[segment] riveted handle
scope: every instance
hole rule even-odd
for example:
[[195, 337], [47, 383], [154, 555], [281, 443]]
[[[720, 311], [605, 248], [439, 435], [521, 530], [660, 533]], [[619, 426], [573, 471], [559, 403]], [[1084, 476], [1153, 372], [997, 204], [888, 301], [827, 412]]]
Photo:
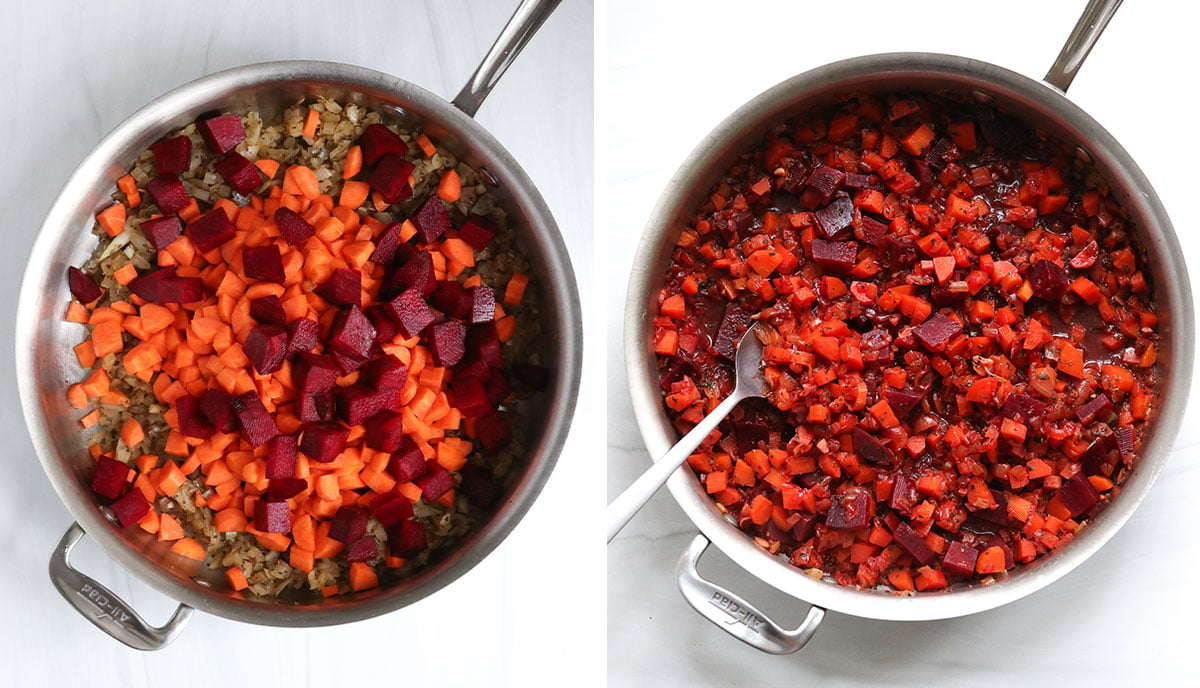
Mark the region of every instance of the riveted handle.
[[49, 576], [61, 595], [87, 619], [114, 638], [134, 649], [149, 651], [162, 649], [171, 643], [182, 630], [192, 613], [192, 608], [181, 604], [170, 619], [161, 627], [152, 626], [145, 621], [125, 602], [114, 593], [90, 577], [73, 568], [69, 562], [70, 551], [85, 533], [79, 523], [73, 523], [60, 540], [50, 559]]
[[469, 116], [474, 117], [479, 108], [509, 66], [532, 37], [562, 0], [523, 0], [473, 74], [451, 103]]
[[676, 572], [679, 589], [688, 603], [699, 613], [715, 625], [736, 638], [764, 652], [780, 655], [793, 653], [803, 648], [809, 641], [824, 617], [825, 609], [813, 605], [800, 626], [790, 630], [783, 627], [753, 605], [726, 588], [702, 577], [697, 570], [697, 564], [710, 543], [706, 536], [698, 534], [678, 561]]
[[1065, 93], [1088, 55], [1122, 2], [1122, 0], [1090, 0], [1044, 80]]

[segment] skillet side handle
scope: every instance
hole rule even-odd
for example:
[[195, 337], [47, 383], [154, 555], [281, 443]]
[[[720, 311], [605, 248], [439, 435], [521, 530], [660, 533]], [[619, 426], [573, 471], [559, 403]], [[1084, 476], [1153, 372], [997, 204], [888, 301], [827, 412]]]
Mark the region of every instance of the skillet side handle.
[[1087, 5], [1056, 59], [1044, 78], [1046, 82], [1065, 93], [1068, 89], [1080, 68], [1111, 19], [1121, 4], [1123, 0], [1089, 0]]
[[69, 562], [70, 551], [85, 533], [79, 523], [73, 523], [59, 542], [50, 559], [49, 576], [61, 595], [81, 614], [97, 627], [131, 648], [146, 651], [158, 650], [166, 647], [177, 637], [191, 616], [193, 608], [181, 604], [172, 617], [161, 627], [151, 626], [132, 610], [129, 605], [104, 586], [73, 568]]
[[474, 117], [479, 108], [514, 59], [562, 0], [523, 0], [473, 74], [451, 103], [469, 116]]
[[676, 570], [678, 586], [686, 601], [702, 616], [732, 636], [761, 651], [776, 655], [791, 654], [803, 648], [809, 641], [824, 617], [825, 609], [814, 605], [798, 628], [790, 630], [784, 628], [735, 593], [700, 576], [696, 565], [711, 542], [702, 534], [698, 534], [680, 558]]

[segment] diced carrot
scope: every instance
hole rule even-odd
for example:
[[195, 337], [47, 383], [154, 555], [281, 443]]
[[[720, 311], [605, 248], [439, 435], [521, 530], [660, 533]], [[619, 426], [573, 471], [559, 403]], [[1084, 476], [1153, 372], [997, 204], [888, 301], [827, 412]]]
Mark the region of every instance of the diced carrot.
[[461, 193], [461, 181], [458, 172], [452, 168], [443, 173], [437, 188], [437, 195], [444, 201], [448, 203], [453, 203], [459, 200]]
[[345, 181], [338, 201], [339, 206], [353, 209], [362, 206], [368, 199], [370, 192], [370, 188], [366, 182], [356, 181]]
[[217, 512], [214, 516], [214, 524], [218, 532], [241, 532], [245, 531], [248, 524], [248, 520], [246, 515], [241, 508], [233, 507], [228, 507]]
[[239, 566], [233, 566], [226, 569], [225, 574], [227, 580], [231, 588], [235, 591], [241, 591], [248, 588], [248, 582], [242, 570]]
[[350, 587], [355, 591], [362, 591], [377, 587], [378, 583], [378, 578], [376, 573], [370, 566], [363, 562], [355, 562], [350, 563], [349, 576]]
[[145, 438], [145, 433], [141, 425], [136, 418], [130, 417], [124, 423], [120, 431], [120, 436], [123, 443], [130, 448], [135, 447], [141, 443]]
[[161, 541], [173, 541], [181, 539], [185, 536], [184, 530], [179, 522], [173, 515], [166, 513], [161, 513], [159, 519], [158, 539]]
[[197, 561], [203, 561], [206, 557], [206, 552], [204, 547], [195, 540], [189, 537], [183, 537], [176, 541], [171, 547], [171, 551], [183, 557]]
[[314, 109], [309, 108], [302, 131], [302, 135], [307, 138], [311, 139], [315, 137], [320, 123], [320, 114]]
[[355, 145], [348, 149], [346, 157], [343, 166], [343, 178], [348, 180], [356, 176], [361, 172], [363, 160], [361, 146]]
[[281, 163], [268, 158], [263, 158], [258, 160], [253, 164], [262, 172], [265, 177], [269, 180], [274, 178], [278, 172]]
[[117, 179], [117, 185], [120, 191], [126, 195], [126, 205], [130, 208], [135, 208], [140, 206], [141, 202], [141, 197], [134, 178], [131, 174], [127, 174]]
[[504, 293], [503, 302], [508, 305], [516, 305], [520, 304], [529, 281], [528, 276], [520, 273], [515, 273], [510, 279]]
[[121, 203], [115, 203], [98, 213], [96, 217], [97, 221], [100, 225], [110, 237], [115, 237], [123, 231], [126, 223], [127, 214], [125, 205]]
[[437, 152], [436, 147], [425, 134], [420, 134], [417, 138], [418, 145], [422, 150], [426, 157], [433, 157]]

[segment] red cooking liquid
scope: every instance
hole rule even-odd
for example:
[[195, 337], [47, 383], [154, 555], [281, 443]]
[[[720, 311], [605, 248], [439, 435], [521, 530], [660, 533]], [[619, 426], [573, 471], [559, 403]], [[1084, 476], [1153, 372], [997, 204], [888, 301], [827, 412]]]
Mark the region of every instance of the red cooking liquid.
[[805, 569], [819, 569], [842, 585], [924, 591], [999, 575], [1063, 546], [1119, 489], [1135, 460], [1145, 423], [1154, 415], [1158, 337], [1152, 287], [1131, 224], [1095, 170], [1075, 157], [1072, 150], [988, 106], [911, 94], [851, 98], [776, 127], [724, 174], [677, 241], [653, 326], [664, 400], [676, 428], [684, 433], [732, 390], [735, 344], [753, 319], [762, 324], [767, 399], [744, 402], [688, 460], [709, 494], [760, 546]]

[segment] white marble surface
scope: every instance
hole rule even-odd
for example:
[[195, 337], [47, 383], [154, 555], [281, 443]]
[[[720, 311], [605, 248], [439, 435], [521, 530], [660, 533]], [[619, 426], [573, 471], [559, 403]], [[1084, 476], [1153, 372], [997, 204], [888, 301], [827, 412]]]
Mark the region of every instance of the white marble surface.
[[[246, 686], [416, 685], [536, 685], [548, 676], [602, 677], [603, 549], [577, 546], [581, 527], [599, 532], [600, 423], [579, 423], [542, 497], [512, 535], [484, 563], [436, 595], [388, 616], [340, 627], [307, 630], [260, 628], [197, 613], [177, 643], [160, 653], [137, 653], [106, 637], [76, 614], [51, 587], [44, 571], [51, 548], [72, 520], [41, 471], [24, 427], [15, 387], [11, 327], [25, 254], [54, 195], [79, 160], [108, 131], [142, 104], [184, 81], [227, 67], [268, 59], [311, 58], [357, 63], [395, 74], [445, 96], [455, 95], [514, 9], [517, 0], [448, 0], [380, 2], [139, 2], [134, 0], [27, 2], [2, 0], [0, 86], [5, 95], [4, 164], [0, 169], [0, 220], [7, 244], [0, 257], [0, 348], [0, 525], [0, 588], [4, 593], [4, 621], [0, 625], [0, 686]], [[592, 2], [567, 0], [528, 46], [478, 114], [478, 119], [507, 147], [539, 186], [563, 230], [582, 285], [591, 283], [592, 219]], [[113, 565], [92, 545], [81, 545], [80, 564], [157, 623], [169, 616], [171, 602]], [[600, 346], [592, 346], [577, 418], [598, 417], [603, 363]], [[586, 310], [594, 315], [597, 307], [584, 288]], [[580, 514], [584, 500], [595, 507]], [[602, 341], [597, 326], [589, 338]]]
[[[695, 531], [667, 492], [658, 495], [609, 548], [608, 676], [611, 686], [958, 685], [1173, 685], [1194, 674], [1200, 591], [1194, 583], [1200, 545], [1193, 536], [1200, 420], [1194, 400], [1172, 457], [1158, 484], [1129, 523], [1100, 553], [1050, 588], [1000, 609], [957, 620], [916, 623], [876, 622], [830, 613], [808, 648], [790, 657], [762, 656], [693, 614], [675, 589], [674, 562]], [[746, 100], [788, 76], [826, 62], [865, 53], [901, 50], [947, 52], [984, 59], [1035, 77], [1045, 74], [1084, 1], [980, 3], [858, 1], [817, 3], [661, 3], [614, 0], [608, 4], [607, 66], [597, 112], [608, 141], [600, 143], [604, 248], [605, 269], [612, 277], [607, 307], [610, 500], [648, 464], [624, 386], [621, 340], [624, 283], [643, 224], [665, 183], [683, 158], [712, 127]], [[1070, 97], [1110, 130], [1140, 163], [1170, 211], [1193, 269], [1200, 269], [1200, 239], [1195, 230], [1195, 179], [1189, 154], [1176, 153], [1178, 142], [1191, 149], [1192, 116], [1200, 102], [1193, 88], [1173, 89], [1196, 68], [1195, 11], [1164, 1], [1125, 3], [1071, 89]], [[793, 625], [804, 617], [804, 605], [744, 576], [721, 554], [709, 554], [701, 569]]]

